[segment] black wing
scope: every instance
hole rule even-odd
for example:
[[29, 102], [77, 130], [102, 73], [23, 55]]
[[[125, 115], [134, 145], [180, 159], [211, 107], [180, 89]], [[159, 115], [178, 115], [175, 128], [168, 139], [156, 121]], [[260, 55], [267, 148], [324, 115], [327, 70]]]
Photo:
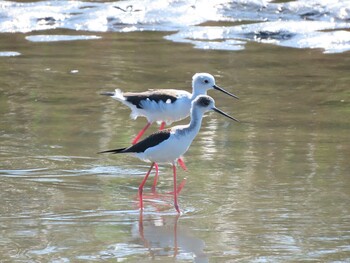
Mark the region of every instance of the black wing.
[[99, 152], [100, 153], [111, 153], [115, 154], [120, 153], [138, 153], [146, 151], [147, 149], [157, 145], [166, 140], [170, 137], [170, 129], [166, 130], [162, 130], [154, 133], [149, 136], [143, 140], [137, 143], [136, 144], [126, 148], [122, 148], [110, 150]]
[[173, 102], [177, 100], [177, 97], [175, 92], [171, 90], [149, 90], [151, 91], [147, 91], [139, 93], [134, 93], [128, 92], [123, 94], [127, 101], [131, 103], [137, 107], [138, 108], [143, 108], [142, 105], [142, 101], [146, 101], [147, 99], [153, 101], [157, 102], [161, 101], [165, 102], [169, 100], [170, 100], [172, 104]]

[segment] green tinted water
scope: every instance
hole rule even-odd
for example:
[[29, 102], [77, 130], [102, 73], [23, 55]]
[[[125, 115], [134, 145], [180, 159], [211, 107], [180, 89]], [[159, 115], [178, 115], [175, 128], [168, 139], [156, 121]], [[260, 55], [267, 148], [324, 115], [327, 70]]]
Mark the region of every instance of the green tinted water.
[[[100, 40], [42, 43], [28, 42], [23, 34], [0, 34], [0, 50], [21, 52], [19, 57], [0, 57], [0, 138], [1, 142], [0, 185], [1, 206], [0, 213], [1, 236], [0, 262], [76, 262], [99, 261], [115, 262], [125, 260], [133, 262], [172, 261], [174, 257], [180, 262], [291, 262], [308, 260], [317, 262], [346, 261], [350, 259], [350, 161], [349, 53], [324, 55], [320, 50], [298, 50], [259, 44], [249, 44], [246, 50], [238, 52], [195, 50], [189, 45], [172, 43], [162, 39], [162, 33], [105, 33]], [[201, 131], [185, 157], [189, 172], [178, 170], [179, 181], [186, 177], [188, 181], [179, 198], [183, 214], [178, 218], [172, 206], [172, 196], [165, 194], [172, 189], [171, 166], [162, 166], [157, 196], [150, 193], [151, 179], [146, 188], [145, 212], [141, 216], [137, 209], [137, 188], [149, 165], [128, 156], [100, 156], [95, 152], [129, 145], [131, 139], [145, 124], [145, 119], [130, 120], [128, 108], [110, 99], [97, 95], [102, 91], [123, 90], [142, 91], [148, 88], [177, 88], [190, 90], [191, 78], [195, 72], [208, 72], [216, 76], [217, 84], [239, 96], [239, 101], [214, 91], [210, 92], [219, 108], [239, 119], [242, 123], [234, 123], [211, 112], [203, 122]]]

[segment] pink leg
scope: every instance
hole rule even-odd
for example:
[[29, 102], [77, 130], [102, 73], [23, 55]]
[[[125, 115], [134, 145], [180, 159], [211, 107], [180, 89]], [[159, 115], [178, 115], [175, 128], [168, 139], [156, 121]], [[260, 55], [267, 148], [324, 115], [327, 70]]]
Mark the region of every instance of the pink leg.
[[132, 143], [133, 145], [136, 144], [145, 132], [150, 126], [152, 123], [148, 122], [146, 125], [138, 134], [133, 140]]
[[154, 165], [156, 173], [155, 174], [154, 180], [152, 188], [152, 192], [155, 193], [156, 189], [157, 181], [158, 183], [159, 173], [159, 168], [157, 163], [154, 164]]
[[[154, 181], [152, 187], [152, 191], [154, 194], [156, 190], [156, 186], [159, 178], [159, 167], [157, 163], [156, 162], [154, 166], [155, 170], [155, 174]], [[163, 130], [165, 126], [165, 122], [162, 122], [160, 126], [159, 130]]]
[[139, 195], [139, 204], [141, 211], [143, 208], [143, 197], [142, 199], [143, 188], [153, 167], [155, 163], [153, 162], [151, 165], [151, 166], [149, 170], [145, 176], [139, 187], [138, 193]]
[[177, 212], [180, 213], [177, 197], [178, 192], [177, 191], [177, 187], [176, 172], [176, 166], [174, 162], [173, 165], [173, 171], [174, 187], [174, 206]]
[[182, 158], [179, 158], [178, 161], [178, 163], [183, 170], [186, 171], [188, 170]]
[[[153, 184], [152, 188], [152, 192], [155, 193], [156, 189], [157, 181], [158, 183], [159, 173], [159, 167], [157, 163], [155, 163], [155, 173], [156, 171]], [[166, 123], [163, 121], [160, 126], [159, 130], [163, 130], [165, 126]]]
[[163, 130], [166, 124], [164, 121], [163, 121], [160, 126], [159, 129], [159, 130]]
[[[156, 191], [156, 186], [158, 182], [159, 176], [159, 167], [157, 163], [156, 164], [155, 162], [154, 167], [156, 171], [153, 184], [152, 187], [152, 192], [155, 193]], [[186, 182], [187, 179], [185, 178], [177, 187], [177, 193], [179, 194], [183, 188], [185, 186]], [[171, 193], [172, 195], [172, 192]]]
[[[177, 190], [177, 194], [179, 195], [186, 183], [187, 179], [188, 178], [184, 178], [182, 182], [179, 184], [178, 183]], [[175, 194], [173, 192], [169, 192], [168, 194]]]
[[178, 186], [177, 189], [177, 193], [179, 194], [185, 185], [186, 183], [187, 178], [186, 180], [186, 178], [184, 179], [183, 180]]

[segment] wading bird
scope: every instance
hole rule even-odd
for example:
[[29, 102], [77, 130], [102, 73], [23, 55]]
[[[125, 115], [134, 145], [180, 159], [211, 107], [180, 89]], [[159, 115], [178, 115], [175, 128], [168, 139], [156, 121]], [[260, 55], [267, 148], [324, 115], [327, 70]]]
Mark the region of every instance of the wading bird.
[[200, 130], [202, 119], [205, 112], [212, 110], [229, 118], [235, 121], [237, 120], [215, 107], [215, 101], [210, 97], [206, 95], [199, 95], [192, 103], [192, 105], [190, 113], [191, 119], [189, 124], [176, 126], [168, 129], [158, 131], [152, 134], [143, 140], [129, 147], [104, 151], [99, 153], [111, 153], [115, 154], [120, 153], [131, 153], [136, 157], [144, 161], [148, 161], [152, 163], [151, 166], [140, 185], [138, 190], [139, 198], [139, 203], [140, 209], [143, 209], [143, 188], [155, 163], [170, 163], [173, 168], [173, 173], [174, 187], [173, 191], [174, 197], [174, 206], [177, 212], [180, 213], [177, 197], [178, 193], [177, 189], [176, 172], [176, 160], [188, 150], [192, 142]]
[[[196, 73], [192, 79], [192, 93], [183, 90], [169, 89], [148, 90], [148, 91], [138, 93], [136, 92], [123, 92], [117, 88], [114, 92], [104, 92], [100, 94], [109, 96], [116, 100], [120, 101], [131, 109], [131, 118], [135, 119], [140, 116], [147, 117], [147, 124], [137, 135], [132, 141], [132, 144], [136, 144], [145, 132], [151, 125], [154, 121], [160, 123], [160, 130], [164, 129], [165, 124], [169, 125], [173, 122], [181, 120], [189, 116], [190, 115], [191, 105], [192, 101], [199, 95], [206, 95], [208, 90], [213, 89], [217, 90], [237, 99], [239, 98], [216, 85], [215, 79], [211, 74], [205, 73]], [[154, 190], [158, 179], [158, 165], [155, 163], [156, 174], [153, 185]], [[188, 170], [180, 157], [178, 161], [181, 167], [185, 170]]]

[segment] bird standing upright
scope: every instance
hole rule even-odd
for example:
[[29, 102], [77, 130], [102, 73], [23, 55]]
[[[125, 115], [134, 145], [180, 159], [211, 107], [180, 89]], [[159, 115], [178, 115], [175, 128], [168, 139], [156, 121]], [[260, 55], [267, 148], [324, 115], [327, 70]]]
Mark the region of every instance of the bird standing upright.
[[137, 143], [140, 138], [153, 122], [161, 123], [161, 130], [165, 124], [169, 125], [173, 122], [181, 120], [189, 116], [190, 115], [191, 105], [192, 101], [199, 95], [206, 95], [207, 91], [211, 89], [218, 90], [237, 99], [239, 98], [216, 85], [215, 79], [211, 74], [205, 73], [196, 73], [192, 79], [192, 93], [183, 90], [169, 89], [163, 89], [151, 90], [139, 93], [135, 92], [127, 92], [123, 93], [121, 90], [117, 89], [113, 92], [104, 92], [100, 94], [109, 96], [116, 100], [120, 101], [131, 109], [131, 118], [135, 119], [140, 116], [146, 117], [148, 122], [146, 126], [139, 132], [137, 136], [133, 139], [132, 144]]
[[191, 120], [189, 124], [176, 126], [168, 129], [159, 131], [152, 134], [143, 140], [131, 146], [125, 148], [103, 151], [99, 153], [131, 153], [135, 156], [144, 161], [148, 161], [152, 163], [150, 168], [144, 178], [139, 187], [139, 201], [140, 209], [143, 209], [143, 200], [142, 198], [143, 188], [152, 169], [155, 163], [170, 163], [173, 168], [173, 172], [174, 188], [173, 192], [174, 196], [174, 206], [177, 212], [180, 213], [177, 197], [176, 166], [176, 160], [188, 150], [192, 142], [200, 130], [202, 119], [205, 112], [212, 110], [229, 118], [235, 121], [237, 120], [215, 107], [215, 101], [210, 97], [206, 95], [200, 95], [192, 102], [191, 113]]
[[[164, 128], [166, 123], [169, 125], [173, 122], [181, 120], [189, 116], [192, 102], [198, 95], [206, 95], [208, 90], [213, 89], [217, 90], [237, 99], [237, 96], [223, 89], [216, 85], [215, 79], [210, 73], [196, 73], [192, 78], [192, 93], [183, 90], [169, 89], [148, 90], [148, 91], [138, 93], [136, 92], [123, 92], [117, 88], [114, 92], [104, 92], [100, 94], [109, 96], [116, 100], [120, 101], [131, 109], [131, 118], [135, 119], [140, 116], [146, 117], [148, 121], [146, 125], [137, 135], [132, 141], [132, 144], [136, 144], [145, 132], [151, 125], [154, 121], [160, 123], [160, 131]], [[158, 166], [155, 162], [156, 174], [153, 186], [154, 190], [157, 183], [158, 175]], [[178, 161], [181, 167], [185, 170], [187, 169], [181, 158], [179, 158]]]

